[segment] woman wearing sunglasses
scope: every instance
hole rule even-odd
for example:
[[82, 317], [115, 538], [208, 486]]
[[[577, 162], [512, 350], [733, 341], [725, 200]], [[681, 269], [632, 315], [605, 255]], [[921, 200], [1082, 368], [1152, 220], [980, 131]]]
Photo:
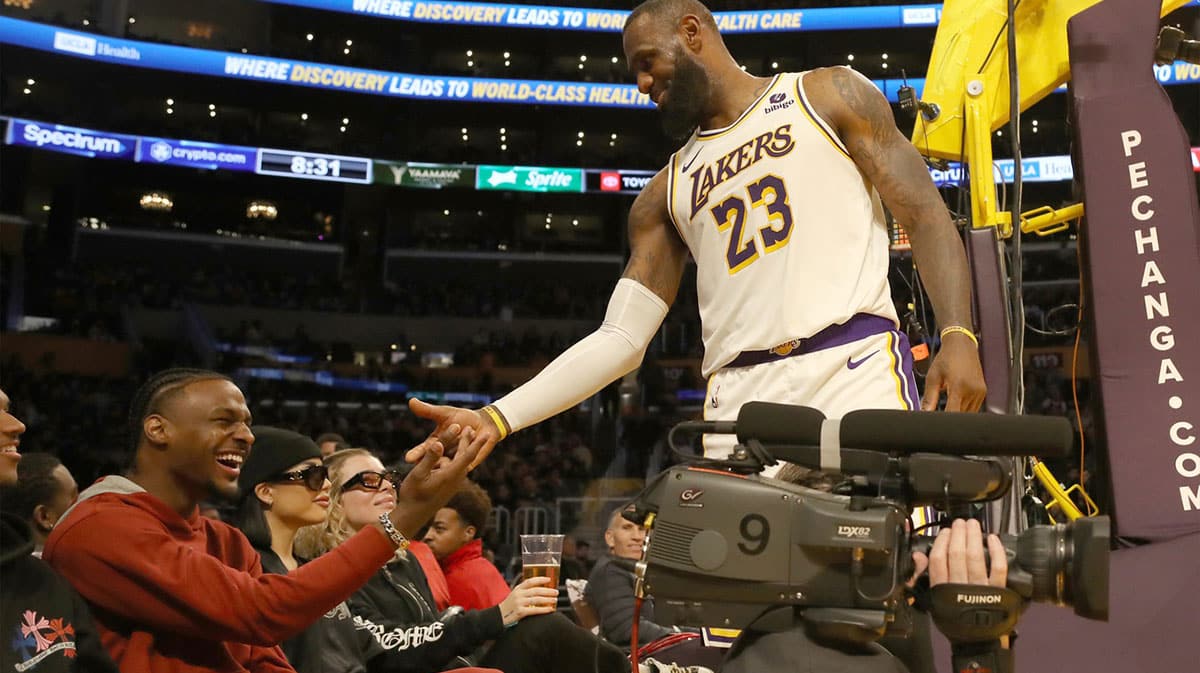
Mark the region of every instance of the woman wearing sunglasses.
[[[557, 589], [545, 586], [548, 578], [532, 578], [521, 583], [497, 606], [484, 610], [464, 610], [457, 606], [438, 614], [423, 568], [410, 554], [399, 554], [347, 601], [354, 619], [373, 625], [369, 628], [384, 649], [407, 654], [403, 670], [426, 673], [476, 663], [510, 673], [573, 672], [619, 673], [629, 670], [629, 661], [620, 651], [556, 613]], [[332, 485], [329, 515], [322, 526], [305, 531], [304, 549], [314, 555], [331, 550], [384, 513], [395, 507], [399, 474], [385, 470], [380, 460], [367, 451], [352, 449], [335, 453], [326, 461]]]
[[[297, 433], [272, 427], [256, 426], [252, 430], [256, 440], [238, 478], [241, 494], [235, 522], [260, 554], [263, 572], [286, 575], [305, 561], [296, 555], [294, 544], [298, 532], [305, 527], [322, 524], [328, 516], [331, 484], [318, 447], [311, 439]], [[357, 625], [344, 602], [298, 635], [281, 644], [287, 659], [299, 673], [355, 673], [408, 670], [405, 654], [384, 648], [360, 621]]]

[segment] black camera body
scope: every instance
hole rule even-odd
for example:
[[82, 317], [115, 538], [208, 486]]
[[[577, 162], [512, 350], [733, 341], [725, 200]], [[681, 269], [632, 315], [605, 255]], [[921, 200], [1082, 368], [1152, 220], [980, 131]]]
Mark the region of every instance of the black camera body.
[[[909, 536], [911, 508], [932, 504], [946, 508], [998, 499], [1011, 488], [1010, 462], [974, 456], [1064, 453], [1071, 446], [1071, 429], [1064, 419], [885, 411], [852, 412], [842, 419], [827, 419], [811, 408], [753, 402], [743, 406], [737, 423], [685, 422], [671, 432], [671, 444], [686, 462], [661, 473], [643, 490], [625, 517], [648, 528], [644, 551], [644, 590], [656, 600], [656, 616], [662, 623], [775, 631], [791, 628], [802, 622], [822, 636], [855, 642], [869, 642], [888, 632], [905, 635], [906, 582], [913, 571], [912, 549], [927, 551], [931, 539]], [[1107, 517], [1091, 517], [1064, 525], [1031, 527], [1018, 537], [1002, 535], [1009, 567], [1008, 587], [1025, 599], [1074, 606], [1077, 614], [1093, 619], [1107, 619], [1109, 526]], [[827, 470], [835, 463], [840, 482], [830, 493], [759, 475], [778, 458], [812, 469]], [[678, 452], [677, 436], [707, 432], [736, 432], [741, 443], [728, 460], [705, 460]], [[838, 446], [825, 440], [833, 435], [842, 438]]]
[[[656, 617], [663, 623], [691, 626], [756, 627], [768, 631], [793, 625], [792, 612], [772, 618], [767, 614], [781, 607], [826, 608], [863, 611], [855, 617], [878, 637], [904, 597], [904, 572], [911, 564], [907, 552], [907, 511], [885, 501], [829, 494], [754, 475], [743, 475], [704, 468], [675, 467], [660, 475], [639, 498], [637, 515], [655, 512], [647, 549], [646, 590], [656, 598]], [[806, 615], [810, 620], [820, 613]]]

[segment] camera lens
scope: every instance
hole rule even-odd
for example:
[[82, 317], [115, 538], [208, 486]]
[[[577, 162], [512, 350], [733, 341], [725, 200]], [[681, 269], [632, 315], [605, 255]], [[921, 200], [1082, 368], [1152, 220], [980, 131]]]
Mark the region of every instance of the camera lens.
[[1027, 577], [1014, 576], [1010, 572], [1010, 583], [1028, 581], [1031, 600], [1072, 606], [1076, 614], [1089, 619], [1107, 620], [1108, 611], [1109, 548], [1110, 524], [1107, 517], [1090, 517], [1078, 519], [1068, 524], [1032, 527], [1021, 534], [1016, 543], [1017, 566], [1028, 573]]

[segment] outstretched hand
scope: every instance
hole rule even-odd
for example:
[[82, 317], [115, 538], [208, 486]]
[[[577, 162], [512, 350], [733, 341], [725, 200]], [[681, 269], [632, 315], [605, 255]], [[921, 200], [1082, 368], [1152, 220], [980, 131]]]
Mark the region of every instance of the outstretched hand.
[[[444, 405], [433, 405], [412, 397], [409, 401], [410, 410], [419, 417], [434, 421], [437, 425], [429, 439], [437, 438], [449, 449], [446, 453], [451, 456], [458, 453], [452, 440], [457, 433], [455, 426], [464, 429], [469, 429], [475, 434], [474, 441], [480, 442], [480, 448], [468, 468], [473, 469], [487, 457], [500, 438], [500, 430], [492, 420], [479, 411]], [[428, 440], [406, 452], [406, 461], [412, 463], [421, 461], [428, 444]]]
[[416, 464], [400, 483], [396, 496], [397, 504], [390, 516], [394, 525], [405, 535], [411, 537], [437, 513], [461, 486], [467, 473], [486, 442], [486, 438], [467, 427], [457, 439], [457, 450], [452, 458], [446, 456], [442, 440], [432, 436], [410, 451], [419, 453]]
[[981, 408], [986, 399], [987, 388], [979, 358], [978, 348], [969, 338], [961, 334], [949, 334], [943, 339], [941, 348], [933, 360], [926, 377], [925, 391], [921, 406], [922, 410], [929, 411], [936, 410], [942, 389], [947, 391], [946, 411], [976, 412]]

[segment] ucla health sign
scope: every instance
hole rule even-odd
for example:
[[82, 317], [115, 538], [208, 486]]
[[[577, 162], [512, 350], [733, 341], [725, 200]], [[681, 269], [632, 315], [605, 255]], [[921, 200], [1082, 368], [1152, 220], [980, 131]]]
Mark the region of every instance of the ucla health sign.
[[[622, 30], [630, 11], [534, 5], [414, 0], [267, 0], [274, 3], [399, 20], [445, 24], [613, 32]], [[892, 28], [935, 26], [940, 18], [941, 4], [869, 7], [827, 8], [713, 12], [721, 33], [753, 33]]]
[[498, 166], [480, 165], [476, 171], [476, 190], [497, 190], [539, 192], [584, 192], [584, 171], [580, 169], [512, 166]]
[[255, 171], [258, 148], [149, 137], [141, 137], [135, 160], [139, 162], [190, 167], [214, 170]]
[[138, 137], [134, 136], [109, 133], [54, 124], [22, 120], [12, 119], [9, 124], [5, 140], [7, 144], [31, 147], [39, 149], [94, 158], [101, 158], [133, 160], [137, 151]]

